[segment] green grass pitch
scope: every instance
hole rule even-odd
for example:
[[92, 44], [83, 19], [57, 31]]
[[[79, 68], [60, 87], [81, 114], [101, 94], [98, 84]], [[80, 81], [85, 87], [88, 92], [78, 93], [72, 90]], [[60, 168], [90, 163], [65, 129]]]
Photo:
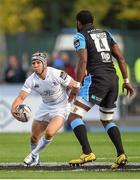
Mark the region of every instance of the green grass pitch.
[[[31, 171], [17, 170], [13, 171], [7, 170], [0, 170], [0, 178], [3, 179], [7, 178], [16, 179], [14, 178], [23, 179], [31, 179], [29, 178], [36, 179], [105, 179], [118, 179], [116, 178], [125, 179], [135, 179], [140, 178], [140, 172], [105, 172], [83, 171]], [[58, 133], [54, 138], [52, 143], [46, 149], [41, 152], [40, 157], [41, 162], [66, 162], [74, 158], [77, 158], [81, 153], [81, 149], [79, 145], [77, 140], [72, 132], [66, 132], [62, 133]], [[30, 152], [29, 145], [29, 140], [30, 134], [26, 133], [0, 133], [0, 163], [9, 162], [22, 162], [25, 157]], [[105, 132], [101, 133], [92, 133], [88, 133], [88, 134], [91, 145], [92, 148], [97, 157], [97, 162], [114, 162], [116, 157], [116, 153], [115, 149], [110, 140]], [[129, 162], [140, 162], [140, 132], [131, 133], [122, 133], [122, 138], [126, 153], [128, 157]]]

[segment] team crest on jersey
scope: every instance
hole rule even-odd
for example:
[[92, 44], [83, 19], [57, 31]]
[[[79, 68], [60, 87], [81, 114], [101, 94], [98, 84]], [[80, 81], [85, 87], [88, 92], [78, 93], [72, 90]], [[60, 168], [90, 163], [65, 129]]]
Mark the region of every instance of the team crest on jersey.
[[74, 41], [74, 45], [76, 49], [77, 48], [80, 46], [80, 43], [79, 39], [78, 39]]
[[63, 71], [62, 71], [60, 75], [60, 76], [64, 81], [67, 77], [67, 73]]

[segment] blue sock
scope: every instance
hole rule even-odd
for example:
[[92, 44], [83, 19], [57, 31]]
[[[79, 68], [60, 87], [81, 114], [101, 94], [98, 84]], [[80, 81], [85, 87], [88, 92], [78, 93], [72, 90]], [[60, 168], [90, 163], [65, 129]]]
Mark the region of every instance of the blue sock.
[[72, 129], [73, 129], [80, 125], [85, 125], [82, 119], [80, 118], [78, 118], [74, 120], [70, 123]]
[[116, 126], [117, 125], [113, 122], [108, 123], [105, 127], [106, 132], [107, 131], [111, 128]]
[[75, 135], [77, 138], [79, 142], [82, 147], [82, 150], [84, 154], [88, 154], [92, 152], [88, 139], [87, 135], [87, 131], [84, 123], [82, 119], [80, 118], [78, 118], [76, 119], [71, 122], [71, 126], [75, 134]]

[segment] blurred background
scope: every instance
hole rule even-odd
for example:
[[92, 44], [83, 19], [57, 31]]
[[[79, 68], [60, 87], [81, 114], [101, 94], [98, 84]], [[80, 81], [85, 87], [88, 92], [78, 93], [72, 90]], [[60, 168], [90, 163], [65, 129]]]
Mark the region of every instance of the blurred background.
[[[115, 119], [123, 130], [128, 131], [140, 131], [140, 0], [98, 0], [100, 1], [92, 0], [45, 0], [0, 0], [0, 132], [19, 131], [29, 131], [30, 129], [31, 122], [23, 124], [14, 120], [11, 115], [10, 110], [11, 105], [18, 93], [24, 81], [32, 72], [30, 66], [30, 58], [33, 53], [37, 51], [46, 51], [49, 55], [49, 60], [48, 65], [54, 67], [64, 70], [73, 77], [75, 77], [75, 67], [77, 59], [73, 45], [73, 36], [76, 31], [75, 27], [76, 27], [75, 15], [79, 10], [86, 9], [91, 11], [95, 17], [95, 28], [100, 28], [107, 29], [112, 33], [119, 45], [127, 61], [128, 65], [129, 78], [137, 91], [137, 95], [135, 99], [130, 99], [123, 94], [121, 87], [123, 80], [116, 61], [114, 59], [114, 65], [120, 79], [119, 82], [119, 91], [118, 106], [115, 113]], [[100, 123], [98, 122], [99, 118], [98, 113], [98, 107], [95, 106], [86, 116], [87, 126], [88, 130], [102, 130]], [[28, 98], [27, 102], [34, 113], [38, 107], [41, 98], [35, 94]], [[69, 130], [69, 126], [66, 123], [65, 130]]]

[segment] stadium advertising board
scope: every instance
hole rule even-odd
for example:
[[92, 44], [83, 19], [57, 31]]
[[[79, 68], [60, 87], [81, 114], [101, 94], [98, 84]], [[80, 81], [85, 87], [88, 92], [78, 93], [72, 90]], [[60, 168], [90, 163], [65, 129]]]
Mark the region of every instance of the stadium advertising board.
[[[31, 126], [32, 121], [27, 122], [25, 123], [19, 122], [13, 118], [10, 111], [12, 103], [19, 92], [22, 86], [23, 85], [1, 85], [0, 92], [0, 132], [30, 132]], [[32, 94], [26, 99], [24, 104], [27, 104], [31, 109], [34, 117], [34, 115], [38, 107], [41, 102], [41, 98], [37, 95], [36, 94]], [[90, 121], [95, 120], [93, 121], [98, 121], [99, 119], [99, 115], [98, 106], [94, 106], [85, 116], [84, 119]], [[119, 120], [119, 109], [116, 109], [114, 118], [117, 120], [118, 118]]]

